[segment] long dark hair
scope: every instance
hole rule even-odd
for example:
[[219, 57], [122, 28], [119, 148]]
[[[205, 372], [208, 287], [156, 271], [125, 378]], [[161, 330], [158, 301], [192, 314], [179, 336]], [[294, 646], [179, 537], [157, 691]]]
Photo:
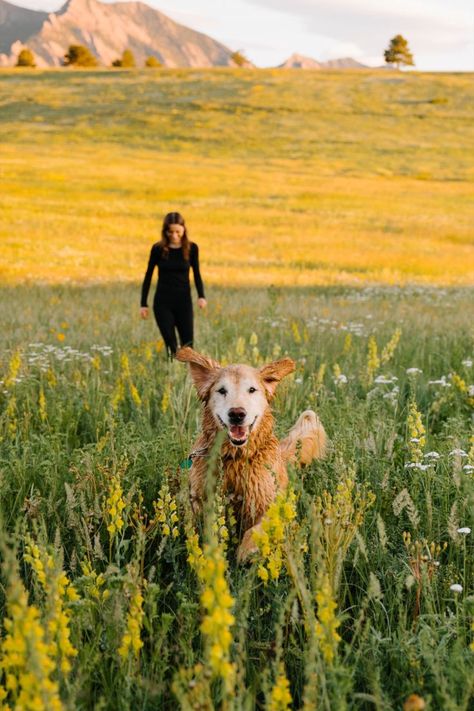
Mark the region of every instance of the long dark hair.
[[162, 228], [160, 246], [164, 257], [167, 258], [169, 253], [169, 244], [168, 229], [171, 224], [178, 224], [184, 227], [184, 232], [181, 243], [183, 251], [183, 256], [186, 261], [189, 261], [190, 245], [191, 244], [188, 238], [185, 222], [183, 216], [177, 212], [170, 212], [164, 217]]

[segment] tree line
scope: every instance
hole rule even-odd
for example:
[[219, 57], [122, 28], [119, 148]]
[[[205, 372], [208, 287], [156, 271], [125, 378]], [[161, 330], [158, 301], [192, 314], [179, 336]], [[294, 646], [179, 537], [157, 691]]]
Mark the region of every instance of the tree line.
[[[388, 47], [384, 52], [384, 58], [387, 65], [394, 66], [399, 70], [401, 66], [414, 66], [414, 59], [408, 45], [408, 41], [402, 35], [398, 34], [391, 39]], [[96, 67], [100, 64], [89, 48], [83, 45], [71, 45], [64, 57], [63, 66], [88, 67]], [[131, 49], [125, 49], [121, 57], [113, 61], [111, 66], [119, 68], [137, 68], [135, 57]], [[34, 53], [26, 47], [19, 52], [16, 67], [36, 67]], [[232, 54], [231, 58], [236, 66], [244, 66], [249, 62], [241, 51], [237, 51]], [[148, 68], [158, 68], [163, 66], [156, 56], [148, 56], [143, 65]]]

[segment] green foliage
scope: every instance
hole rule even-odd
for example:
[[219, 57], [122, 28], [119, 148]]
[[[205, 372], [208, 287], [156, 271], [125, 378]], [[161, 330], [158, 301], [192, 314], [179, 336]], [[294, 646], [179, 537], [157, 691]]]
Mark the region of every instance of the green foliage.
[[231, 55], [231, 59], [236, 66], [242, 67], [250, 63], [249, 62], [249, 61], [243, 52], [239, 50], [240, 51], [234, 51]]
[[145, 67], [150, 68], [159, 68], [163, 66], [161, 62], [154, 56], [148, 56], [145, 62]]
[[128, 68], [132, 68], [136, 67], [135, 57], [134, 57], [133, 53], [130, 49], [126, 49], [123, 53], [121, 58], [113, 61], [112, 64], [113, 67]]
[[16, 66], [19, 67], [28, 67], [32, 68], [36, 67], [35, 58], [33, 52], [28, 48], [23, 48], [19, 53]]
[[398, 34], [390, 40], [389, 46], [384, 53], [384, 57], [387, 64], [395, 64], [399, 69], [401, 65], [410, 66], [414, 66], [414, 61], [413, 56], [409, 49], [407, 40], [402, 35]]
[[97, 58], [92, 53], [88, 47], [81, 45], [70, 45], [69, 49], [64, 58], [64, 62], [65, 66], [90, 67], [95, 67], [98, 65]]

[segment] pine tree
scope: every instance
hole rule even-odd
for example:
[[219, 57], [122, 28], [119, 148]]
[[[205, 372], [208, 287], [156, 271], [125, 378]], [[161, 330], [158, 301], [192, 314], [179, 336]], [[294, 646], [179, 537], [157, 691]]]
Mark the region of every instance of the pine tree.
[[401, 65], [414, 66], [414, 58], [408, 46], [408, 42], [402, 35], [398, 34], [390, 40], [389, 48], [384, 53], [384, 57], [387, 64], [395, 64], [399, 70]]

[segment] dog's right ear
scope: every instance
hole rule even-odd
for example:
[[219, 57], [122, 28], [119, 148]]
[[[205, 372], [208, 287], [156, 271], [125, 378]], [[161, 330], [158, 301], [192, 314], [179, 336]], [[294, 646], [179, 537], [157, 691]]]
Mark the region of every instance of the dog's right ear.
[[177, 351], [176, 358], [182, 362], [189, 362], [191, 375], [199, 397], [202, 400], [206, 400], [209, 390], [215, 379], [218, 371], [221, 367], [218, 362], [195, 351], [189, 347], [184, 347]]

